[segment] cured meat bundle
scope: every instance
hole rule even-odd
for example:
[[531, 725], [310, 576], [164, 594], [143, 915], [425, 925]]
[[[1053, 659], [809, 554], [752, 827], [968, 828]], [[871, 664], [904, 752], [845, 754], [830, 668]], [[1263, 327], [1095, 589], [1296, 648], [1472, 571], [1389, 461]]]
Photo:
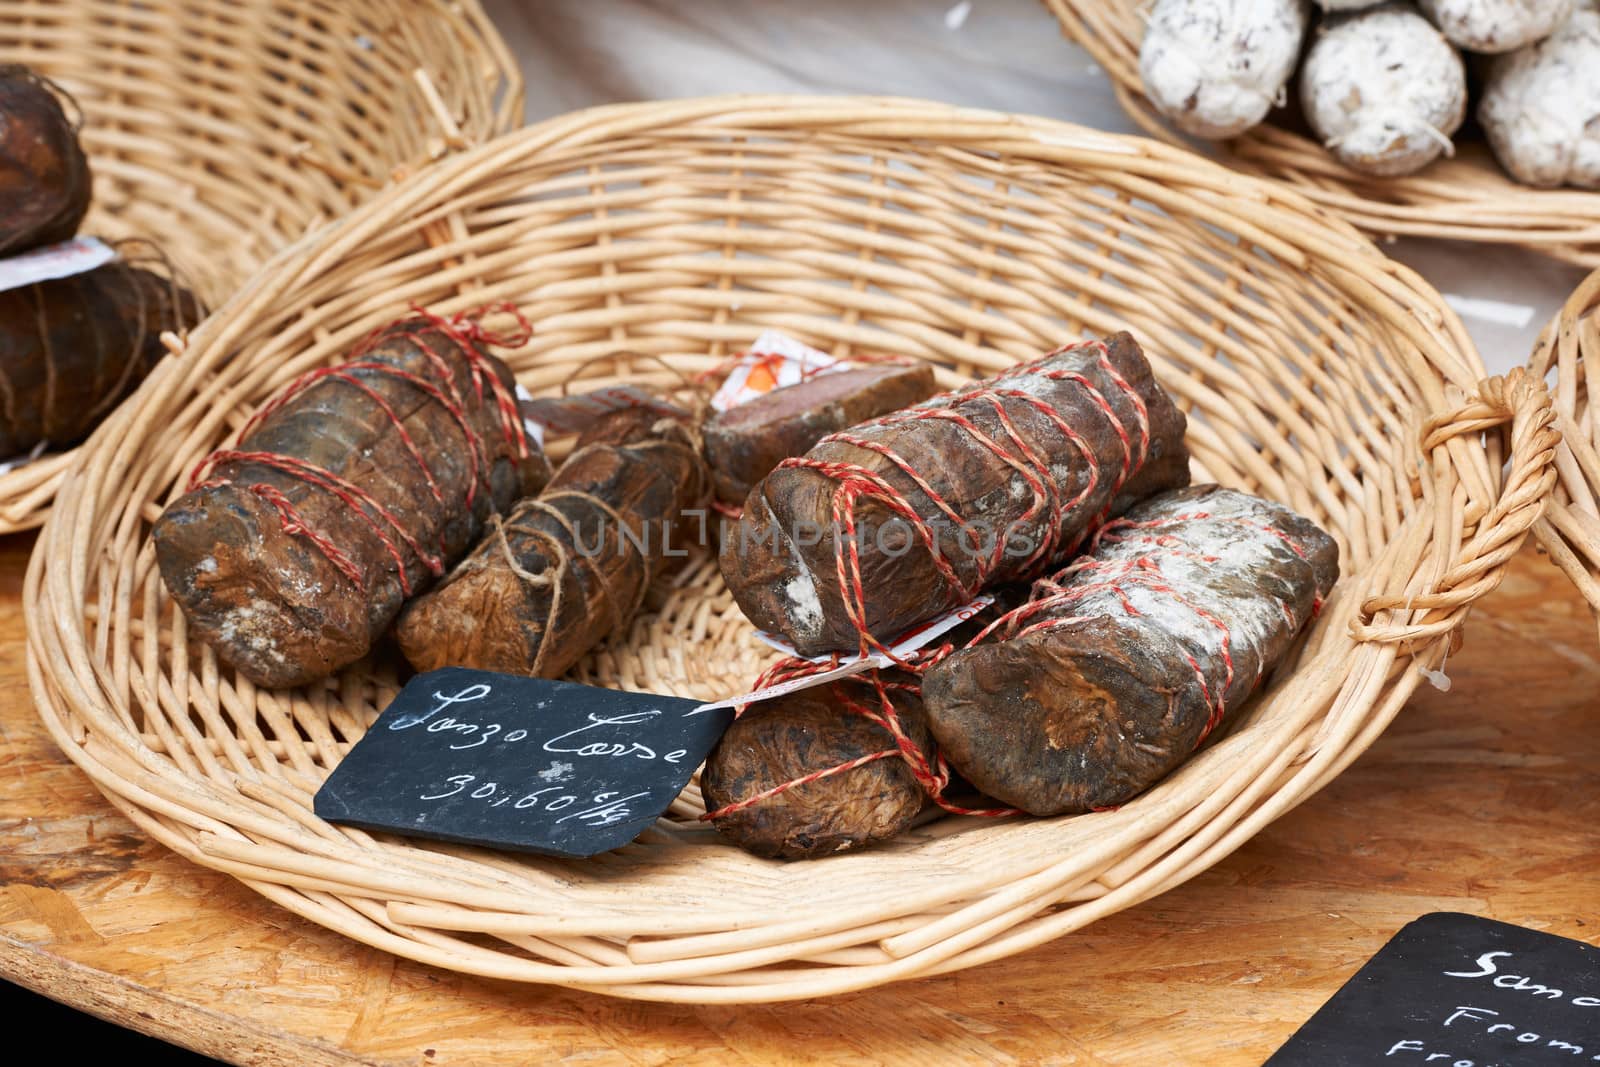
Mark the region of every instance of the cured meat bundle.
[[1141, 350], [1129, 333], [1071, 346], [982, 382], [829, 436], [803, 457], [786, 459], [752, 491], [740, 522], [725, 531], [721, 560], [724, 576], [744, 612], [759, 628], [783, 634], [804, 655], [881, 646], [908, 626], [970, 600], [985, 586], [1037, 576], [1068, 555], [1098, 523], [1147, 495], [1189, 482], [1184, 416], [1158, 384]]
[[592, 442], [573, 453], [539, 497], [522, 501], [437, 589], [407, 606], [395, 631], [407, 659], [420, 671], [453, 665], [548, 677], [560, 677], [588, 650], [629, 624], [653, 580], [699, 531], [681, 530], [685, 511], [705, 501], [710, 488], [696, 433], [675, 417], [623, 411], [602, 419], [585, 437]]
[[945, 796], [952, 777], [929, 732], [916, 676], [892, 669], [844, 679], [749, 706], [727, 731], [709, 756], [700, 778], [709, 821], [732, 842], [757, 855], [787, 859], [827, 855], [884, 841], [907, 829], [930, 801], [954, 813], [1001, 816], [1009, 811], [960, 807]]
[[752, 487], [786, 458], [803, 455], [827, 434], [925, 400], [937, 391], [931, 366], [919, 365], [877, 364], [826, 373], [773, 391], [717, 414], [705, 427], [705, 455], [713, 475], [717, 499], [727, 505], [742, 506]]
[[192, 295], [175, 282], [125, 259], [80, 274], [0, 292], [0, 377], [3, 381], [5, 404], [0, 413], [0, 458], [23, 453], [42, 441], [64, 447], [86, 436], [108, 412], [136, 387], [166, 353], [159, 335], [195, 326], [202, 310]]
[[950, 655], [923, 675], [923, 694], [932, 732], [949, 762], [987, 795], [1036, 815], [1083, 812], [1127, 801], [1173, 769], [1230, 713], [1246, 700], [1263, 676], [1284, 656], [1299, 630], [1314, 614], [1338, 578], [1338, 545], [1314, 523], [1277, 504], [1213, 485], [1162, 493], [1101, 528], [1093, 551], [1037, 585], [1033, 598], [1001, 619], [991, 639]]
[[0, 257], [72, 238], [88, 209], [91, 198], [90, 170], [75, 129], [58, 100], [59, 88], [21, 65], [0, 64], [0, 206]]
[[246, 677], [268, 687], [311, 682], [363, 656], [396, 616], [404, 601], [445, 570], [479, 539], [490, 517], [545, 484], [550, 468], [540, 448], [526, 434], [517, 410], [512, 373], [481, 345], [525, 343], [527, 333], [494, 336], [473, 320], [420, 313], [375, 332], [346, 363], [305, 374], [262, 407], [244, 428], [238, 445], [212, 453], [193, 472], [188, 493], [166, 507], [152, 532], [162, 577], [195, 631]]

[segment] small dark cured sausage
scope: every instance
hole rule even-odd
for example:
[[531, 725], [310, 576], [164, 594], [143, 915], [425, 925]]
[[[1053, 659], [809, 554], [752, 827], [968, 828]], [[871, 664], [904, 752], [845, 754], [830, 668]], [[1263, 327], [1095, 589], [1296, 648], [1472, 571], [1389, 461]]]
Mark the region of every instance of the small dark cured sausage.
[[[929, 799], [887, 728], [848, 708], [851, 703], [874, 709], [880, 698], [872, 684], [848, 679], [751, 705], [723, 736], [702, 770], [701, 787], [711, 821], [720, 833], [745, 850], [769, 858], [795, 859], [829, 855], [889, 839], [909, 827]], [[912, 688], [887, 689], [907, 736], [925, 753], [933, 750], [922, 707]], [[857, 766], [805, 782], [800, 779], [862, 760]], [[768, 797], [760, 795], [798, 781]]]
[[794, 385], [783, 387], [715, 415], [705, 427], [705, 456], [713, 474], [717, 498], [725, 504], [742, 506], [752, 487], [786, 458], [803, 455], [828, 434], [925, 400], [937, 391], [932, 369], [926, 365], [877, 364], [824, 374]]

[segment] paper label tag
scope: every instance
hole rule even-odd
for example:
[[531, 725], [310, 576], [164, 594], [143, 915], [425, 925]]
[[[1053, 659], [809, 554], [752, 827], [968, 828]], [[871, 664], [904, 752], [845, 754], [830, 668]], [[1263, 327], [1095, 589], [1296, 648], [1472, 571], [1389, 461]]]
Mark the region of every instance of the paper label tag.
[[778, 388], [794, 385], [819, 375], [849, 369], [850, 365], [808, 346], [779, 331], [767, 331], [760, 335], [754, 345], [745, 353], [710, 400], [714, 409], [721, 412], [747, 402]]
[[15, 456], [0, 462], [0, 475], [25, 466], [33, 462], [46, 452], [49, 446], [48, 441], [41, 441], [29, 452]]
[[0, 293], [44, 281], [65, 278], [95, 269], [114, 260], [117, 254], [115, 249], [94, 237], [79, 237], [0, 260]]
[[[837, 668], [790, 680], [744, 694], [698, 705], [692, 713], [724, 709], [775, 698], [878, 668], [888, 667], [973, 617], [993, 603], [992, 595], [985, 594], [964, 605], [933, 617], [905, 632], [890, 647], [890, 654], [876, 653], [863, 657], [859, 654], [841, 659]], [[758, 630], [757, 639], [790, 657], [801, 658], [792, 644], [773, 634]], [[812, 664], [830, 662], [832, 655], [807, 657]]]
[[526, 406], [535, 399], [532, 395], [520, 382], [515, 385], [515, 396], [518, 402], [519, 408], [523, 415], [523, 425], [525, 434], [535, 442], [542, 450], [545, 446], [545, 426], [536, 420], [526, 416]]
[[643, 408], [665, 415], [688, 415], [684, 409], [638, 387], [630, 385], [616, 385], [577, 395], [520, 399], [520, 408], [524, 419], [540, 423], [539, 439], [542, 445], [544, 433], [560, 435], [580, 433], [603, 415], [622, 410]]

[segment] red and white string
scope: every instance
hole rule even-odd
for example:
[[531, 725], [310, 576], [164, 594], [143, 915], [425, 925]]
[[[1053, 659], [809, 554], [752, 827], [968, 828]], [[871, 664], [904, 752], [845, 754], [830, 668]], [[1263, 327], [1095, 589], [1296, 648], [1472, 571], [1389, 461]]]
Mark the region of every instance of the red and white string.
[[[1226, 697], [1234, 682], [1233, 635], [1226, 622], [1179, 589], [1163, 569], [1164, 561], [1183, 559], [1189, 563], [1216, 564], [1220, 559], [1185, 547], [1194, 541], [1165, 531], [1190, 522], [1221, 522], [1242, 525], [1277, 539], [1301, 560], [1309, 559], [1305, 549], [1277, 525], [1195, 510], [1146, 521], [1115, 519], [1097, 529], [1088, 553], [1035, 584], [1027, 602], [995, 619], [961, 646], [968, 649], [990, 639], [1011, 640], [1085, 621], [1069, 609], [1093, 595], [1109, 594], [1130, 618], [1142, 615], [1129, 594], [1131, 586], [1140, 587], [1190, 611], [1199, 620], [1218, 631], [1221, 678], [1212, 680], [1193, 653], [1183, 652], [1207, 708], [1208, 718], [1195, 742], [1196, 748], [1220, 725], [1227, 711]], [[954, 813], [995, 817], [1016, 814], [1015, 808], [968, 809], [948, 802], [942, 795], [951, 775], [941, 753], [930, 757], [909, 740], [889, 697], [889, 690], [920, 692], [915, 682], [885, 682], [877, 670], [865, 678], [852, 680], [875, 687], [881, 701], [878, 709], [869, 708], [844, 694], [841, 683], [834, 683], [834, 697], [847, 712], [863, 714], [889, 731], [897, 746], [802, 776], [707, 813], [705, 819], [720, 818], [802, 785], [896, 755], [904, 758], [931, 801]], [[781, 661], [762, 675], [757, 688], [839, 666], [839, 656], [820, 664], [793, 658]], [[957, 650], [949, 642], [913, 653], [900, 666], [916, 677]], [[1132, 559], [1108, 559], [1096, 554], [1103, 544], [1136, 543], [1142, 552]], [[1279, 601], [1289, 628], [1298, 629], [1291, 604]], [[1313, 600], [1313, 617], [1323, 608], [1320, 594]]]
[[[823, 438], [823, 443], [841, 443], [884, 457], [975, 550], [984, 543], [977, 531], [914, 465], [871, 434], [874, 429], [935, 420], [958, 428], [1019, 478], [1031, 497], [1017, 523], [1044, 527], [1034, 551], [1004, 579], [1021, 580], [1077, 549], [1088, 532], [1103, 522], [1120, 488], [1142, 468], [1150, 449], [1149, 412], [1142, 397], [1111, 363], [1107, 346], [1099, 340], [1064, 346], [1035, 361], [929, 402]], [[955, 650], [951, 642], [899, 656], [869, 631], [856, 514], [869, 501], [904, 521], [948, 587], [951, 604], [970, 600], [995, 579], [1004, 561], [1007, 539], [996, 537], [991, 551], [979, 556], [973, 577], [964, 579], [948, 561], [930, 520], [881, 473], [859, 464], [795, 456], [779, 467], [809, 469], [836, 481], [831, 501], [837, 580], [846, 614], [859, 636], [859, 655], [879, 654], [916, 676]], [[797, 778], [707, 813], [703, 819], [718, 819], [787, 791], [896, 754], [904, 760], [932, 802], [952, 813], [994, 817], [1016, 814], [1010, 808], [966, 808], [943, 796], [952, 774], [941, 752], [927, 753], [908, 736], [889, 694], [895, 689], [920, 690], [915, 683], [886, 682], [878, 670], [853, 682], [871, 686], [878, 697], [874, 704], [855, 700], [845, 691], [850, 683], [833, 683], [833, 695], [848, 712], [862, 715], [886, 729], [896, 746]], [[1075, 385], [1103, 416], [1120, 445], [1121, 456], [1101, 509], [1071, 542], [1064, 540], [1070, 517], [1098, 491], [1106, 475], [1092, 446], [1055, 406], [1017, 385], [1021, 377]], [[1068, 496], [1050, 466], [1055, 449], [1028, 440], [1018, 428], [1007, 403], [1023, 405], [1040, 415], [1079, 457], [1085, 474], [1083, 487]], [[1095, 367], [1132, 408], [1134, 425], [1131, 429], [1098, 385], [1077, 369], [1041, 366], [1047, 360], [1086, 349], [1095, 353]], [[762, 675], [756, 688], [838, 667], [839, 655], [821, 663], [796, 658], [781, 661]], [[992, 414], [995, 428], [987, 432], [973, 417], [981, 411]]]
[[[532, 333], [530, 322], [510, 304], [500, 303], [444, 318], [415, 305], [411, 317], [377, 328], [358, 344], [347, 363], [313, 370], [298, 377], [255, 412], [239, 433], [239, 446], [216, 450], [198, 463], [189, 477], [189, 492], [233, 485], [267, 502], [279, 516], [282, 532], [309, 541], [363, 596], [368, 582], [352, 551], [309, 522], [283, 491], [264, 481], [237, 483], [236, 476], [246, 464], [272, 469], [339, 499], [354, 513], [390, 559], [404, 595], [413, 594], [407, 554], [437, 578], [445, 568], [442, 523], [436, 552], [422, 544], [408, 523], [365, 488], [296, 454], [247, 447], [253, 435], [266, 421], [313, 387], [336, 383], [352, 389], [381, 414], [422, 476], [430, 496], [439, 505], [447, 504], [431, 464], [392, 405], [370, 381], [385, 377], [405, 382], [445, 409], [464, 439], [469, 466], [464, 505], [473, 507], [480, 485], [487, 493], [494, 456], [473, 423], [473, 414], [491, 402], [507, 449], [520, 460], [530, 454], [516, 399], [478, 345], [483, 344], [515, 348], [526, 344]], [[419, 347], [428, 366], [426, 375], [368, 356], [379, 342], [399, 335]], [[452, 341], [465, 376], [429, 341], [428, 331], [437, 331]], [[496, 332], [483, 327], [481, 317], [498, 312], [512, 315], [518, 324], [512, 331]], [[213, 473], [225, 465], [237, 465], [230, 474]]]

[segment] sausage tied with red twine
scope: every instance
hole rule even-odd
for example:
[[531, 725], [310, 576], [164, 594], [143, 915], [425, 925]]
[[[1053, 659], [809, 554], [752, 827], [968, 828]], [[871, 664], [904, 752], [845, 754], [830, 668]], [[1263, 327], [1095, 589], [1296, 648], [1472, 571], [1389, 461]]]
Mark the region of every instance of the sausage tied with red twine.
[[[981, 617], [940, 644], [908, 654], [901, 670], [876, 671], [739, 709], [739, 717], [710, 756], [702, 781], [710, 821], [736, 844], [760, 855], [796, 859], [878, 843], [904, 830], [928, 801], [951, 813], [991, 817], [1095, 811], [1126, 801], [1175, 768], [1247, 697], [1317, 610], [1338, 576], [1337, 545], [1313, 523], [1273, 503], [1214, 485], [1162, 493], [1101, 528], [1090, 553], [1035, 584], [1029, 596], [980, 627]], [[790, 657], [764, 672], [757, 689], [839, 666], [836, 656], [820, 662]], [[947, 794], [953, 783], [983, 792], [976, 801], [954, 802]]]
[[[421, 311], [375, 332], [358, 346], [349, 362], [304, 374], [267, 402], [246, 424], [236, 445], [210, 454], [193, 470], [187, 494], [169, 504], [152, 529], [157, 559], [164, 582], [194, 631], [248, 679], [270, 687], [301, 685], [323, 677], [365, 655], [409, 598], [439, 576], [478, 540], [491, 517], [545, 484], [550, 467], [538, 445], [527, 436], [517, 409], [512, 373], [484, 345], [520, 346], [531, 332], [525, 319], [510, 333], [494, 333], [466, 313], [449, 319]], [[511, 310], [503, 304], [482, 312]]]
[[709, 755], [699, 779], [710, 819], [721, 834], [745, 850], [769, 858], [795, 859], [832, 854], [887, 840], [911, 826], [929, 799], [920, 778], [931, 772], [925, 754], [933, 749], [914, 676], [886, 670], [867, 678], [849, 678], [750, 706], [738, 717]]
[[989, 379], [826, 437], [803, 457], [787, 459], [750, 492], [740, 522], [726, 527], [721, 556], [723, 574], [740, 607], [757, 627], [781, 634], [806, 656], [833, 651], [885, 651], [884, 644], [912, 624], [969, 601], [986, 586], [1036, 577], [1074, 551], [1098, 522], [1155, 492], [1188, 484], [1185, 417], [1155, 380], [1138, 343], [1125, 331], [1108, 339], [1073, 345]]
[[1151, 498], [1099, 529], [1092, 551], [1036, 585], [1030, 601], [1000, 618], [983, 641], [941, 657], [922, 676], [928, 722], [943, 756], [980, 790], [1035, 815], [1078, 813], [1120, 804], [1141, 792], [1180, 764], [1253, 690], [1289, 649], [1299, 629], [1314, 616], [1338, 578], [1338, 546], [1320, 527], [1280, 505], [1218, 486], [1195, 486]]

